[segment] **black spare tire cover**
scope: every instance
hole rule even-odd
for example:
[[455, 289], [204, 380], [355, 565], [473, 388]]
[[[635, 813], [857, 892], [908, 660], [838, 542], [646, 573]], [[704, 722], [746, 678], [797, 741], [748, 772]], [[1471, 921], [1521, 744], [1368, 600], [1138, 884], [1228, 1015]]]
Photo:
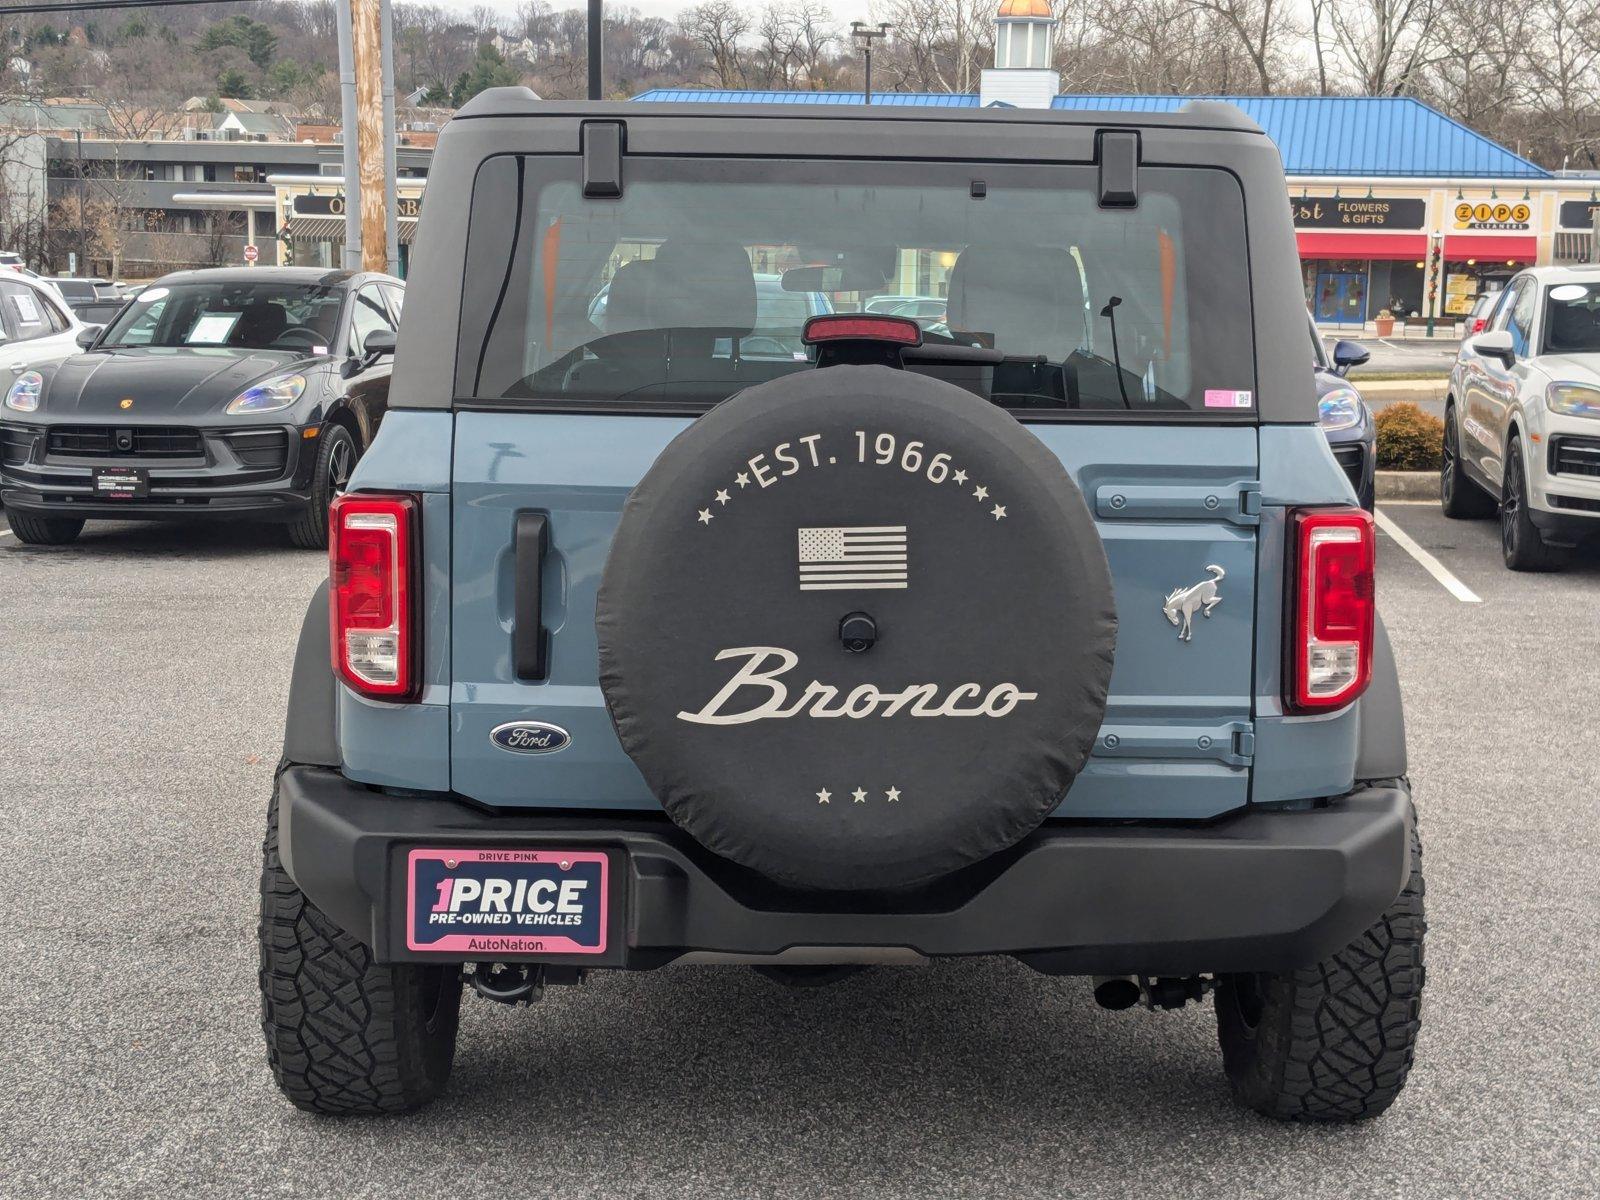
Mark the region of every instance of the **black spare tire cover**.
[[[871, 891], [918, 885], [1015, 844], [1052, 812], [1082, 767], [1103, 718], [1115, 644], [1115, 604], [1104, 550], [1081, 494], [1056, 457], [1006, 412], [953, 385], [885, 367], [836, 367], [803, 372], [746, 389], [695, 422], [664, 450], [623, 508], [596, 602], [601, 684], [622, 744], [671, 818], [709, 850], [789, 885]], [[869, 648], [852, 652], [841, 638], [841, 621], [865, 613], [876, 636]]]

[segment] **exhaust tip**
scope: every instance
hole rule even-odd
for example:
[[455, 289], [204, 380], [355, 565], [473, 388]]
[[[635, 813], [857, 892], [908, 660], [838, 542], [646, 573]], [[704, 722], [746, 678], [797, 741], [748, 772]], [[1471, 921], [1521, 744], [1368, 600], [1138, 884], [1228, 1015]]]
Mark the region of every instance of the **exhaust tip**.
[[1136, 976], [1116, 976], [1114, 977], [1095, 977], [1093, 984], [1093, 993], [1095, 1001], [1103, 1008], [1115, 1011], [1125, 1010], [1136, 1005], [1141, 997], [1142, 990]]

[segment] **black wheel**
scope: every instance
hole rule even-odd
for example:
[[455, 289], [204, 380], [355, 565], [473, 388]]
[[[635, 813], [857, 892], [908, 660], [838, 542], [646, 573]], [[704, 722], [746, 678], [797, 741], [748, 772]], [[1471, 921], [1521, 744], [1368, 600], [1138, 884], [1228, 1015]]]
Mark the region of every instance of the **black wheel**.
[[1355, 942], [1315, 966], [1285, 973], [1222, 976], [1214, 1001], [1225, 1067], [1236, 1099], [1256, 1111], [1281, 1120], [1341, 1122], [1372, 1118], [1387, 1109], [1403, 1088], [1413, 1060], [1424, 980], [1424, 892], [1420, 839], [1413, 833], [1411, 875], [1403, 891], [1378, 921]]
[[1441, 460], [1440, 498], [1443, 515], [1453, 519], [1482, 519], [1493, 514], [1496, 506], [1494, 498], [1475, 483], [1466, 475], [1460, 459], [1458, 421], [1453, 404], [1446, 411]]
[[1500, 508], [1502, 552], [1505, 565], [1513, 571], [1538, 572], [1553, 570], [1561, 566], [1561, 553], [1545, 543], [1541, 533], [1529, 517], [1527, 487], [1519, 437], [1513, 436], [1506, 453], [1503, 490]]
[[296, 546], [308, 549], [326, 549], [328, 534], [328, 513], [331, 502], [345, 491], [359, 456], [359, 449], [353, 436], [344, 426], [330, 423], [324, 427], [318, 446], [313, 474], [310, 503], [304, 513], [289, 525], [290, 538]]
[[70, 543], [78, 537], [85, 523], [83, 519], [41, 517], [9, 510], [7, 517], [11, 530], [21, 542], [34, 545], [58, 545]]
[[269, 809], [261, 884], [261, 914], [259, 927], [262, 1021], [271, 1069], [278, 1086], [298, 1108], [326, 1114], [371, 1114], [404, 1112], [425, 1105], [443, 1092], [453, 1061], [462, 988], [459, 966], [376, 965], [367, 947], [339, 929], [306, 898], [282, 869], [278, 851], [278, 804], [276, 790]]

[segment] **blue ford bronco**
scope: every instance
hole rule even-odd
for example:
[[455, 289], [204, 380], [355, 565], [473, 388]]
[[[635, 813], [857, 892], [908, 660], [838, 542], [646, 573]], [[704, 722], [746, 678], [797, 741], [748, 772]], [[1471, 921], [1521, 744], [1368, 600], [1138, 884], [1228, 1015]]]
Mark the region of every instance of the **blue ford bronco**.
[[[325, 1113], [395, 1112], [426, 1104], [448, 1085], [463, 989], [514, 1004], [592, 972], [702, 963], [750, 966], [786, 984], [821, 984], [866, 965], [1006, 954], [1047, 975], [1086, 975], [1104, 1006], [1168, 1009], [1212, 997], [1227, 1078], [1240, 1103], [1278, 1118], [1340, 1122], [1381, 1113], [1402, 1088], [1413, 1057], [1423, 979], [1423, 888], [1395, 664], [1374, 605], [1374, 529], [1321, 435], [1282, 167], [1272, 142], [1232, 107], [1197, 102], [1174, 114], [748, 107], [545, 103], [519, 88], [473, 99], [441, 136], [399, 339], [388, 419], [331, 514], [330, 581], [311, 601], [295, 661], [285, 749], [267, 821], [260, 930], [263, 1025], [276, 1082], [297, 1106]], [[886, 315], [868, 302], [880, 294], [946, 297], [943, 319]]]

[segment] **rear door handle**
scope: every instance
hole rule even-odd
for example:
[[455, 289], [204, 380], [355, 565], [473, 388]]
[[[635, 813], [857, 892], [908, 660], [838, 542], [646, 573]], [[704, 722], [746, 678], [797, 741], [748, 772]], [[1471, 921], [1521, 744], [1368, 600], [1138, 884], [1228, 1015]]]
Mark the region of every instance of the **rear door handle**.
[[548, 673], [548, 634], [542, 623], [542, 581], [543, 561], [549, 545], [548, 517], [541, 513], [522, 512], [516, 515], [514, 551], [515, 593], [514, 601], [513, 662], [516, 679], [527, 681], [544, 680]]

